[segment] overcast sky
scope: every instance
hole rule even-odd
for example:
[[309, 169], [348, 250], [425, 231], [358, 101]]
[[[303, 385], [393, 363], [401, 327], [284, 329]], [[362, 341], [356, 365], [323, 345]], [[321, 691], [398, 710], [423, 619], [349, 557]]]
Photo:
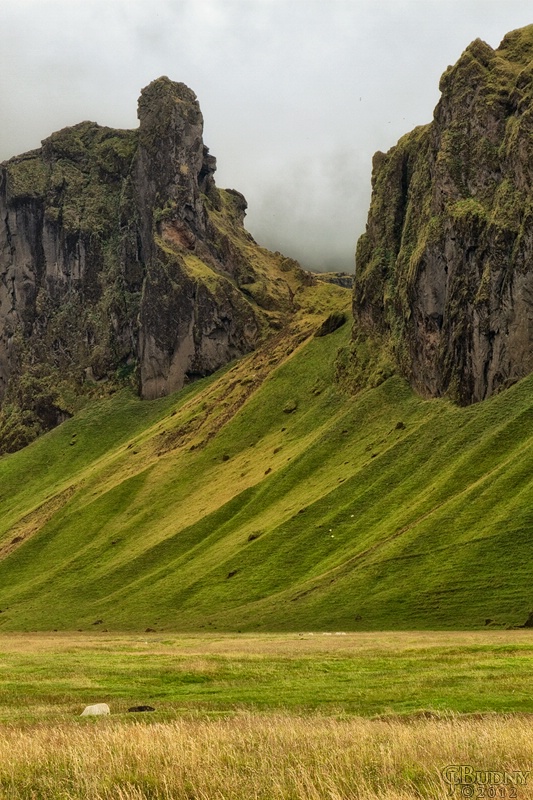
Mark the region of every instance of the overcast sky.
[[205, 120], [204, 140], [218, 160], [217, 185], [243, 191], [249, 204], [246, 226], [261, 244], [299, 259], [308, 268], [353, 271], [355, 243], [365, 224], [369, 200], [371, 157], [376, 150], [388, 150], [404, 132], [430, 121], [439, 96], [439, 76], [477, 36], [496, 48], [506, 32], [533, 22], [531, 0], [0, 0], [0, 100], [1, 104], [0, 161], [35, 147], [53, 131], [89, 118], [104, 125], [128, 128], [137, 127], [136, 109], [139, 90], [161, 74], [185, 83], [197, 93]]

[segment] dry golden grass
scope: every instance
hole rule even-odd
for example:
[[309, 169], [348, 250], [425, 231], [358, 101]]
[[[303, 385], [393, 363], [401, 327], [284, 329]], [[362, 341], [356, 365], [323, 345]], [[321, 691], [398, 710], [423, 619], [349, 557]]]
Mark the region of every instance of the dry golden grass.
[[[119, 720], [97, 718], [82, 724], [66, 721], [59, 724], [4, 728], [0, 733], [0, 795], [3, 800], [140, 800], [148, 797], [169, 800], [286, 800], [345, 800], [352, 798], [395, 800], [414, 797], [443, 798], [450, 792], [440, 773], [449, 764], [468, 764], [477, 769], [512, 773], [532, 769], [531, 720], [517, 717], [502, 717], [399, 720], [337, 720], [330, 717], [245, 713], [213, 720], [190, 717], [164, 723], [139, 723], [126, 725]], [[472, 796], [533, 798], [533, 777], [525, 786], [505, 787], [505, 793], [492, 794], [479, 785]], [[464, 796], [459, 785], [454, 796]]]

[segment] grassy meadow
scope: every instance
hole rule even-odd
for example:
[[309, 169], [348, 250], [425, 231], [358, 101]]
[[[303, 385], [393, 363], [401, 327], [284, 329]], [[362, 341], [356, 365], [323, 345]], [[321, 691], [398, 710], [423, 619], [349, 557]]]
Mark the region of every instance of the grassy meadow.
[[[447, 765], [468, 764], [476, 769], [508, 772], [533, 770], [531, 743], [533, 704], [530, 691], [533, 654], [533, 631], [489, 631], [485, 632], [424, 632], [210, 635], [4, 634], [0, 637], [0, 797], [15, 800], [174, 798], [179, 799], [312, 798], [316, 799], [446, 797], [450, 787], [441, 773]], [[86, 703], [107, 702], [112, 709], [109, 717], [79, 717]], [[533, 797], [533, 780], [514, 788], [517, 793], [496, 796]], [[153, 705], [155, 712], [127, 713], [130, 705]]]
[[288, 711], [298, 714], [354, 715], [367, 716], [466, 713], [532, 713], [533, 631], [419, 632], [264, 634], [123, 634], [95, 633], [3, 634], [0, 638], [0, 723], [47, 721], [78, 715], [86, 704], [107, 701], [115, 713], [123, 714], [132, 705], [153, 705], [160, 715], [204, 712], [209, 716], [240, 711]]

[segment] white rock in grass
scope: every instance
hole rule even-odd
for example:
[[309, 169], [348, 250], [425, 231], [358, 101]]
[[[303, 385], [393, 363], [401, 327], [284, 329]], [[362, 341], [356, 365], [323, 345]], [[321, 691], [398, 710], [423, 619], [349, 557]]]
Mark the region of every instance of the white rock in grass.
[[106, 715], [110, 714], [110, 709], [107, 703], [98, 703], [100, 704], [90, 705], [85, 708], [81, 714], [81, 716], [96, 715]]

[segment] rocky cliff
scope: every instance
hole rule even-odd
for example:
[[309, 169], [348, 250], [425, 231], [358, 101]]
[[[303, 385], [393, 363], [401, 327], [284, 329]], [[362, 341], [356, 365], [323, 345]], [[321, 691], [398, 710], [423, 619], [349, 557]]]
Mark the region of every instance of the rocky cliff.
[[354, 275], [344, 272], [325, 272], [323, 273], [314, 273], [316, 278], [325, 282], [331, 283], [340, 287], [349, 289], [353, 289], [354, 281]]
[[217, 163], [202, 141], [203, 119], [195, 94], [183, 84], [160, 77], [141, 92], [138, 130], [113, 130], [88, 121], [53, 134], [42, 142], [41, 148], [0, 164], [0, 452], [18, 448], [71, 413], [84, 393], [118, 385], [123, 380], [132, 380], [144, 398], [161, 396], [251, 350], [270, 328], [279, 328], [293, 304], [295, 285], [309, 280], [295, 263], [259, 248], [242, 226], [247, 203], [239, 192], [218, 190], [213, 178]]
[[533, 371], [533, 25], [508, 34], [496, 51], [479, 39], [471, 43], [454, 67], [449, 67], [440, 80], [441, 97], [431, 123], [404, 136], [387, 154], [376, 153], [373, 165], [373, 191], [366, 232], [357, 245], [354, 307], [359, 329], [386, 335], [398, 366], [423, 396], [448, 395], [462, 403], [478, 402]]

